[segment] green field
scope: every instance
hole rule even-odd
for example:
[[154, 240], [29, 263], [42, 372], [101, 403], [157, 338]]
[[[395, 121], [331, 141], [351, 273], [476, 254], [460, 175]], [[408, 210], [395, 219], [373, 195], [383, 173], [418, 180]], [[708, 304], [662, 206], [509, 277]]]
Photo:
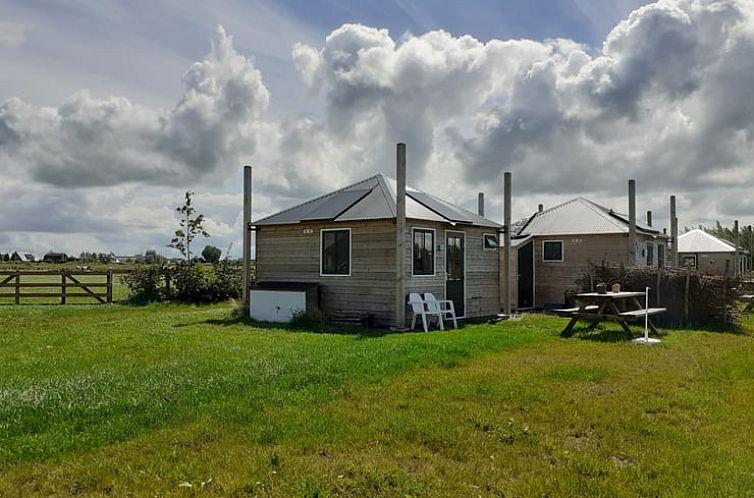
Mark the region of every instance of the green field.
[[137, 307], [117, 306], [0, 306], [0, 496], [463, 496], [678, 496], [753, 496], [754, 486], [754, 323], [748, 321], [737, 334], [671, 330], [657, 347], [632, 345], [616, 327], [561, 340], [562, 319], [527, 314], [521, 321], [470, 325], [459, 331], [396, 334], [338, 329], [315, 333], [254, 325], [235, 319], [229, 306], [154, 305]]

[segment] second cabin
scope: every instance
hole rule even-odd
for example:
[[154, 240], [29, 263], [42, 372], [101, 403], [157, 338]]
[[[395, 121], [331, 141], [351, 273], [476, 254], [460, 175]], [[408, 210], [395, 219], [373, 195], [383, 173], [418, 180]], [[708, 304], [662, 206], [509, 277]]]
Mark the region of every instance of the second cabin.
[[630, 251], [631, 229], [630, 216], [619, 213], [583, 198], [577, 198], [546, 210], [540, 210], [514, 226], [512, 236], [512, 307], [519, 310], [558, 307], [565, 302], [567, 293], [576, 291], [576, 281], [593, 265], [664, 266], [669, 237], [647, 225], [635, 223], [634, 250]]

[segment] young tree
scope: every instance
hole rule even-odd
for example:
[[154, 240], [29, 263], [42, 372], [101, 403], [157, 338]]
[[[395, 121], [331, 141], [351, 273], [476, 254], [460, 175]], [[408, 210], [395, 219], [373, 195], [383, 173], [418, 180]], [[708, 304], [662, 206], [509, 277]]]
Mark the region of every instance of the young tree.
[[220, 261], [222, 253], [221, 249], [211, 245], [206, 245], [202, 252], [202, 256], [205, 261], [214, 264]]
[[205, 216], [201, 214], [194, 215], [196, 210], [192, 205], [192, 200], [193, 192], [187, 191], [185, 194], [185, 204], [175, 210], [180, 214], [179, 225], [179, 229], [175, 231], [175, 235], [168, 246], [178, 250], [185, 258], [187, 262], [191, 260], [191, 242], [198, 236], [209, 237], [209, 234], [204, 227]]

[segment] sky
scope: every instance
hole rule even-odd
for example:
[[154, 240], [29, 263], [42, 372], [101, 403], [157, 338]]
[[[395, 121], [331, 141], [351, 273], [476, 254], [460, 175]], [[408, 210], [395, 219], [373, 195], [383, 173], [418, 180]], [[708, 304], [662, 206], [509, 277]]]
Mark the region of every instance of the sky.
[[254, 215], [256, 219], [378, 173], [394, 174], [395, 142], [407, 143], [408, 183], [473, 210], [478, 192], [486, 192], [488, 217], [501, 219], [502, 171], [513, 172], [514, 218], [526, 217], [542, 202], [547, 208], [580, 195], [625, 213], [628, 178], [637, 179], [638, 211], [653, 210], [655, 226], [667, 226], [669, 195], [678, 196], [680, 226], [754, 221], [754, 0], [510, 0], [457, 2], [400, 0], [350, 3], [342, 0], [104, 1], [0, 0], [0, 251], [92, 251], [131, 254], [150, 249], [175, 256], [166, 246], [176, 226], [175, 210], [187, 189], [195, 192], [195, 207], [207, 216], [208, 242], [240, 257], [242, 165], [254, 165]]

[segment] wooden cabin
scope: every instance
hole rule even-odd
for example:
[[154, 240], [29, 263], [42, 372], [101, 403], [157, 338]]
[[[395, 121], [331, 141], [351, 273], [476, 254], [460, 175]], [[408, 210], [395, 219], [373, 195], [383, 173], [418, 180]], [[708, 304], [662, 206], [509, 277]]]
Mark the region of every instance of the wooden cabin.
[[512, 227], [512, 307], [520, 310], [555, 307], [563, 304], [567, 292], [576, 290], [576, 281], [593, 265], [664, 266], [667, 252], [668, 237], [647, 225], [636, 223], [634, 255], [629, 255], [630, 217], [616, 212], [583, 198], [577, 198], [549, 209], [539, 211]]
[[746, 264], [746, 258], [742, 257], [747, 251], [739, 248], [737, 253], [735, 245], [719, 238], [701, 229], [693, 229], [679, 236], [678, 243], [679, 265], [693, 268], [706, 273], [722, 275], [726, 274], [731, 275], [735, 274], [735, 265], [738, 260], [738, 274], [747, 271]]
[[[496, 315], [500, 313], [498, 235], [501, 225], [415, 188], [402, 186], [392, 178], [380, 174], [253, 222], [256, 238], [256, 287], [260, 289], [317, 288], [318, 308], [330, 318], [355, 314], [367, 317], [377, 326], [404, 327], [410, 317], [406, 304], [409, 292], [432, 292], [439, 299], [452, 299], [458, 317], [479, 317]], [[398, 244], [403, 244], [403, 257], [398, 258]]]

